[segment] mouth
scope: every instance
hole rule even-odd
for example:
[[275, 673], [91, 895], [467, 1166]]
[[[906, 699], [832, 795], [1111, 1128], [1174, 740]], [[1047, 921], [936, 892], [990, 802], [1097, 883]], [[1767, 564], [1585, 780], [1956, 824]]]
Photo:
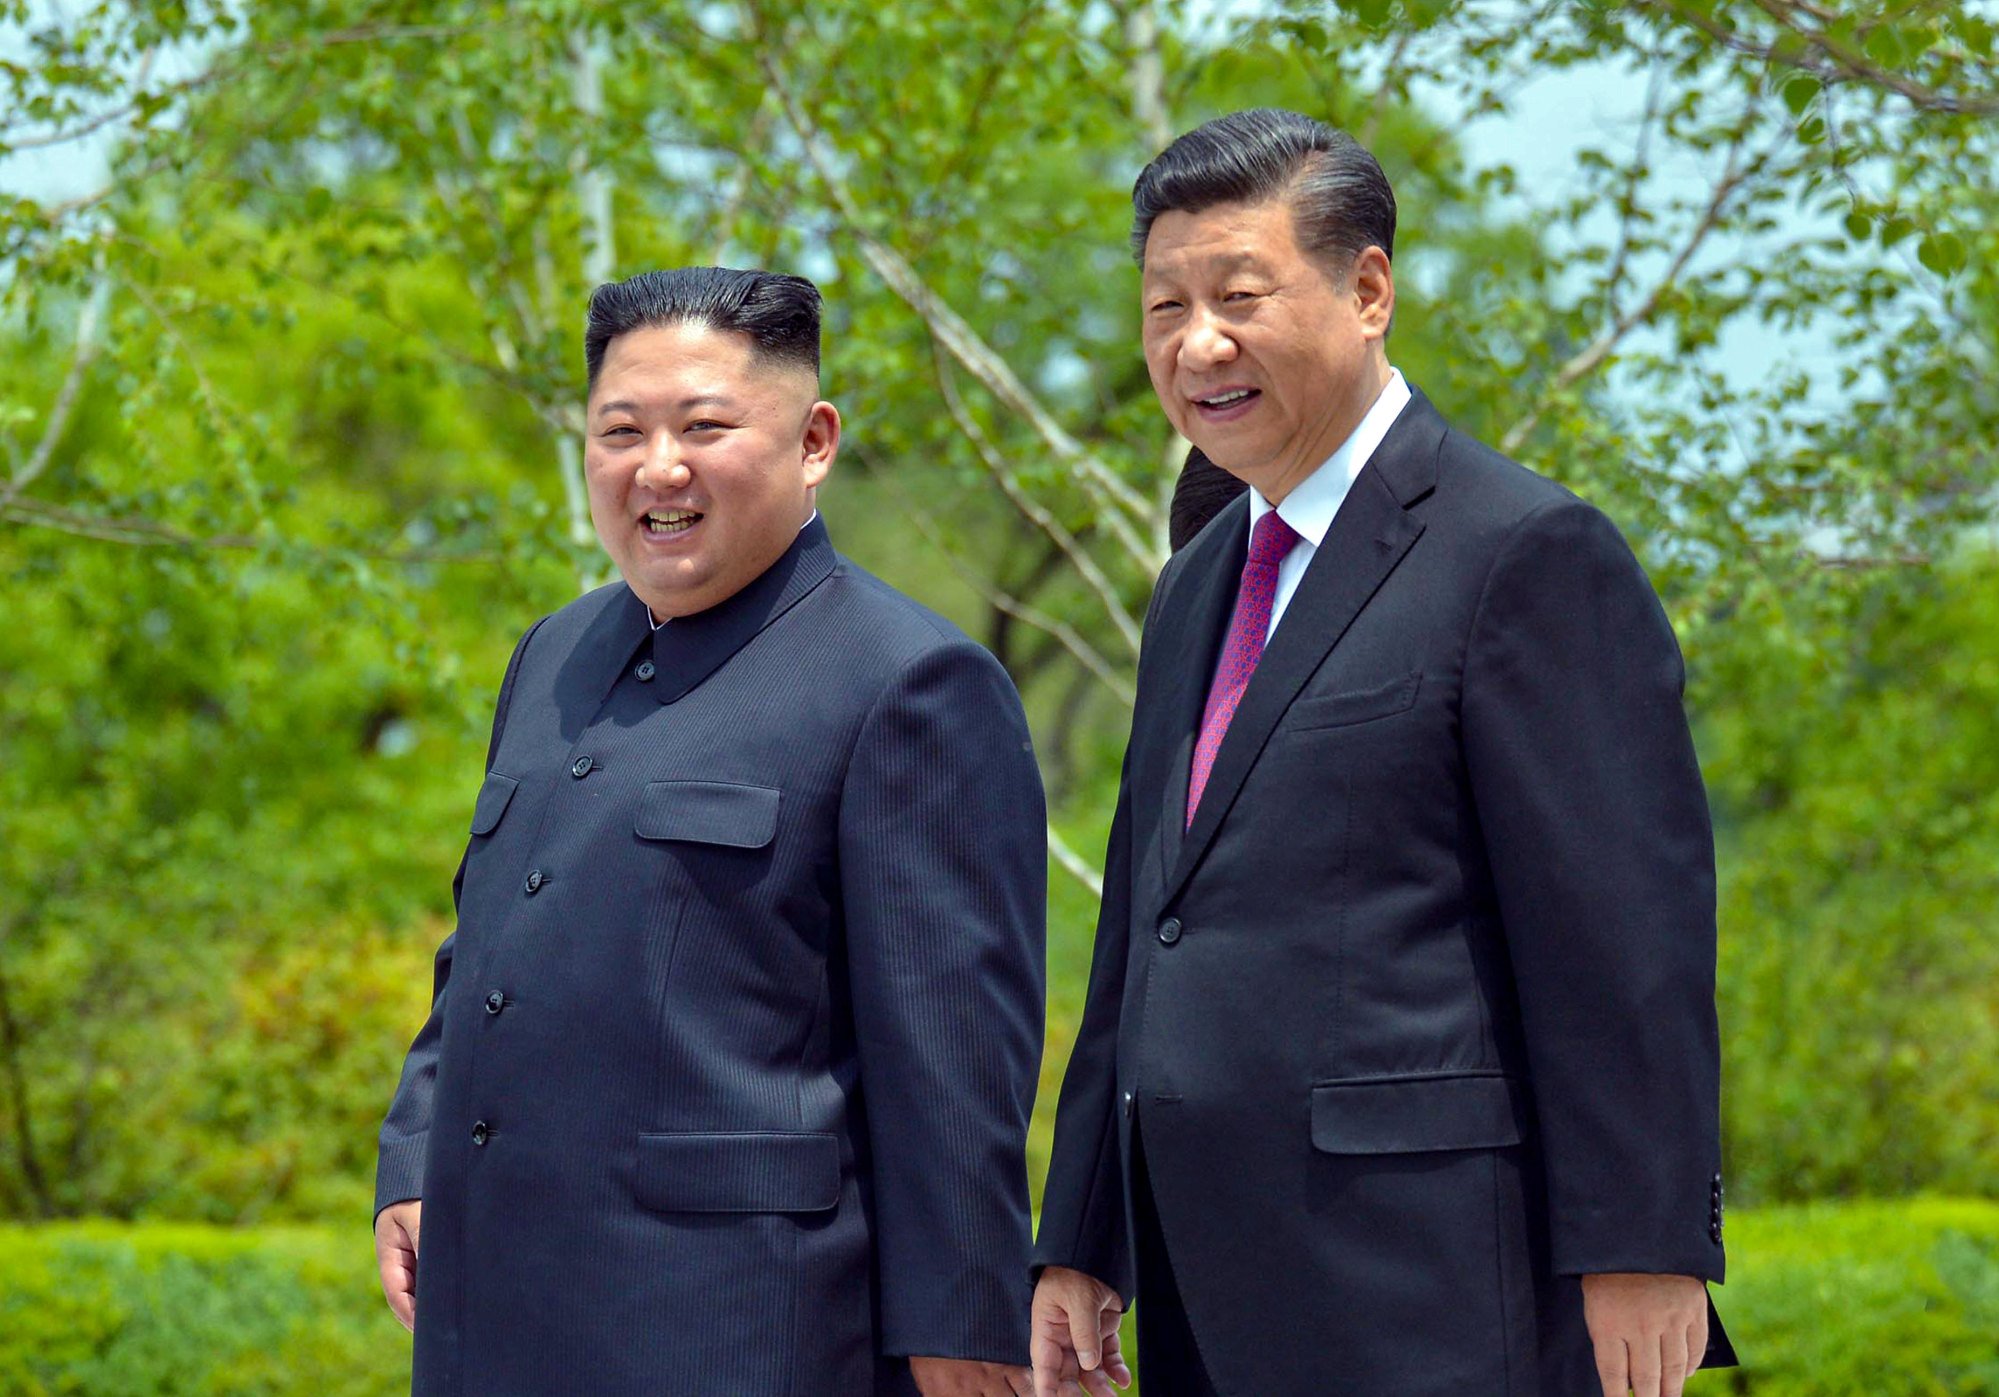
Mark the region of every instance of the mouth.
[[1246, 414], [1261, 396], [1260, 390], [1245, 386], [1231, 386], [1206, 394], [1191, 397], [1196, 413], [1204, 420], [1211, 422], [1229, 421]]
[[640, 520], [641, 532], [650, 537], [663, 538], [684, 534], [693, 528], [705, 517], [704, 513], [689, 510], [673, 509], [655, 509], [647, 512]]

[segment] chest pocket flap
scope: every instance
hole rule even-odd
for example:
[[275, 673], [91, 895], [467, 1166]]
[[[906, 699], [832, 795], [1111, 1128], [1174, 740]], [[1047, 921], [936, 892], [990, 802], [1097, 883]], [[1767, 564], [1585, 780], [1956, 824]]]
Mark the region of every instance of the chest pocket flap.
[[642, 839], [693, 842], [741, 848], [760, 848], [769, 844], [775, 833], [781, 792], [775, 788], [735, 783], [683, 780], [650, 781], [642, 793], [634, 831]]
[[499, 823], [518, 786], [516, 779], [494, 772], [489, 772], [482, 786], [475, 805], [470, 831], [474, 835], [488, 835]]
[[1405, 712], [1414, 705], [1423, 675], [1419, 672], [1412, 673], [1366, 689], [1301, 697], [1292, 703], [1287, 713], [1287, 724], [1293, 731], [1355, 725]]

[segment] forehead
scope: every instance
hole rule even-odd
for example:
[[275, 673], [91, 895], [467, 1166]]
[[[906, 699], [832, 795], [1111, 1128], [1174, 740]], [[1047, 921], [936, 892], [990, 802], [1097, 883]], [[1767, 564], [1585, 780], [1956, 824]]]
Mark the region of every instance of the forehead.
[[1278, 198], [1252, 204], [1226, 203], [1193, 212], [1175, 209], [1159, 216], [1148, 231], [1143, 268], [1144, 279], [1148, 281], [1241, 268], [1267, 270], [1291, 269], [1305, 259], [1296, 241], [1292, 214], [1288, 201]]
[[688, 322], [678, 322], [660, 326], [646, 326], [619, 335], [608, 344], [591, 397], [602, 398], [614, 387], [620, 397], [637, 398], [685, 392], [692, 389], [743, 394], [769, 387], [783, 370], [758, 356], [753, 341], [745, 334]]

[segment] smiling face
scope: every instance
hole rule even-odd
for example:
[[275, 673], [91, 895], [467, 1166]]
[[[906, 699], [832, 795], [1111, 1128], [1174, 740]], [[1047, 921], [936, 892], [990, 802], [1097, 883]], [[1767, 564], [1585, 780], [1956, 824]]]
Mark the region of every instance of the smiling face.
[[633, 591], [662, 619], [705, 611], [735, 594], [783, 556], [815, 508], [815, 493], [837, 454], [841, 423], [836, 409], [818, 398], [816, 377], [810, 368], [758, 355], [749, 336], [685, 321], [630, 331], [610, 341], [587, 407], [585, 465], [592, 519], [600, 540]]
[[1365, 248], [1340, 275], [1298, 245], [1289, 201], [1280, 198], [1254, 204], [1228, 203], [1191, 213], [1174, 209], [1157, 217], [1147, 237], [1143, 267], [1143, 343], [1152, 384], [1172, 426], [1214, 461], [1277, 503], [1331, 455], [1358, 424], [1391, 376], [1383, 345], [1395, 300], [1387, 255], [1378, 247]]

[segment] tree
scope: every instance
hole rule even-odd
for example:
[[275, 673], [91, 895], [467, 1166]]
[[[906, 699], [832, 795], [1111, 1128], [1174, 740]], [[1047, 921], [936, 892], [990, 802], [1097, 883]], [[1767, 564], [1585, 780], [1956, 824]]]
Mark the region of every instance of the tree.
[[[161, 1198], [159, 1181], [186, 1163], [103, 1133], [157, 1016], [192, 1046], [254, 1041], [255, 1008], [216, 994], [236, 977], [281, 990], [273, 918], [326, 927], [349, 948], [437, 906], [458, 785], [421, 767], [469, 763], [499, 646], [566, 592], [601, 579], [580, 490], [577, 328], [589, 285], [637, 267], [722, 260], [802, 269], [828, 286], [828, 379], [852, 423], [846, 478], [826, 499], [846, 550], [947, 606], [1002, 655], [1027, 695], [1058, 802], [1055, 1069], [1078, 994], [1094, 860], [1179, 444], [1161, 422], [1137, 356], [1125, 191], [1170, 133], [1225, 110], [1275, 100], [1348, 126], [1380, 153], [1403, 203], [1396, 361], [1459, 422], [1602, 503], [1641, 547], [1688, 643], [1700, 707], [1750, 631], [1817, 638], [1857, 588], [1903, 585], [1990, 503], [1994, 400], [1995, 283], [1989, 26], [1959, 5], [1882, 6], [1848, 22], [1793, 4], [1360, 1], [1336, 7], [1274, 6], [1224, 21], [1191, 4], [1057, 0], [989, 7], [771, 0], [650, 12], [580, 0], [393, 8], [350, 0], [281, 7], [155, 7], [101, 0], [59, 19], [4, 12], [28, 34], [28, 61], [1, 67], [0, 151], [118, 136], [110, 182], [83, 197], [0, 204], [1, 573], [14, 626], [0, 701], [13, 797], [0, 820], [12, 890], [0, 898], [0, 1127], [16, 1142], [4, 1205], [25, 1211], [312, 1207], [268, 1160], [250, 1184]], [[1632, 121], [1582, 145], [1571, 188], [1529, 189], [1507, 168], [1468, 169], [1451, 124], [1508, 110], [1521, 84], [1612, 66], [1645, 95]], [[1827, 340], [1832, 368], [1731, 379], [1721, 349], [1746, 324]], [[136, 597], [166, 619], [144, 668], [128, 657]], [[105, 935], [136, 904], [177, 939]], [[304, 1147], [293, 1173], [355, 1167], [324, 1142]], [[229, 871], [246, 854], [267, 862], [254, 896]], [[254, 1127], [209, 1101], [217, 1135]], [[303, 643], [330, 619], [339, 647]]]

